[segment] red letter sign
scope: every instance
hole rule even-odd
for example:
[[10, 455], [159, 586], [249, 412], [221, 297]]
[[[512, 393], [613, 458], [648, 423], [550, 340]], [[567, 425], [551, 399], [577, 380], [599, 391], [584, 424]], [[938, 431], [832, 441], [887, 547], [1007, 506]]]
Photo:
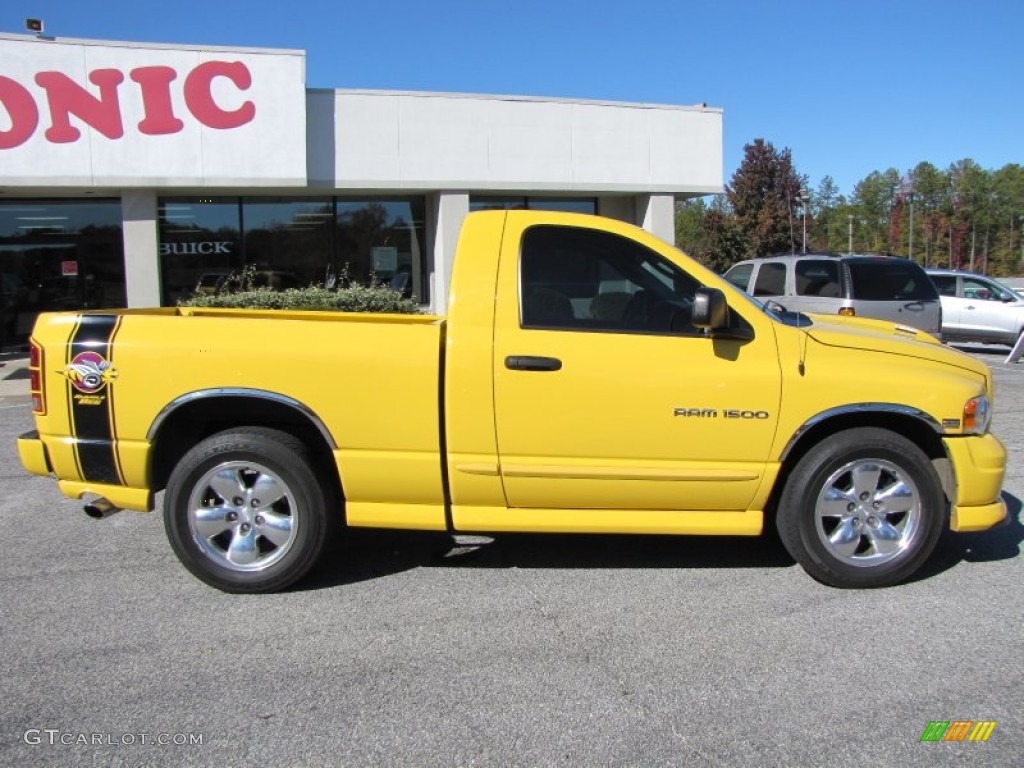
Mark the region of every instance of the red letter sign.
[[6, 109], [10, 118], [11, 126], [9, 130], [0, 132], [0, 149], [10, 149], [18, 146], [28, 140], [36, 129], [38, 122], [38, 111], [31, 95], [25, 88], [15, 81], [0, 75], [0, 105]]
[[76, 141], [80, 136], [80, 131], [71, 125], [69, 117], [73, 114], [108, 138], [117, 139], [124, 135], [116, 87], [124, 80], [121, 72], [114, 69], [101, 69], [91, 72], [88, 79], [100, 88], [100, 98], [95, 97], [64, 74], [59, 72], [40, 72], [35, 76], [36, 83], [46, 90], [50, 111], [52, 125], [45, 133], [46, 138], [53, 143], [68, 143]]
[[174, 116], [170, 93], [170, 83], [178, 76], [173, 68], [162, 66], [151, 66], [133, 69], [130, 73], [130, 78], [140, 85], [145, 117], [138, 125], [140, 132], [149, 135], [171, 134], [181, 131], [184, 125], [182, 121]]
[[184, 89], [185, 99], [189, 109], [198, 121], [210, 128], [227, 129], [238, 127], [252, 121], [255, 114], [255, 107], [252, 101], [245, 101], [234, 111], [224, 110], [217, 105], [212, 97], [211, 84], [215, 77], [226, 77], [240, 90], [247, 90], [251, 84], [251, 74], [242, 62], [230, 62], [210, 61], [197, 66], [186, 78]]

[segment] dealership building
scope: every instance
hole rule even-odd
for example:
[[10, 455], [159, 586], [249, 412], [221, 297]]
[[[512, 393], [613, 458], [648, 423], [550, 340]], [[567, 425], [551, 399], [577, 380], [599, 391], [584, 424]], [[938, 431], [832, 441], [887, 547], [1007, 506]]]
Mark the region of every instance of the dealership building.
[[22, 339], [36, 313], [50, 308], [170, 306], [197, 287], [249, 264], [277, 286], [376, 280], [402, 285], [433, 311], [444, 311], [455, 246], [462, 220], [470, 211], [489, 208], [540, 208], [594, 213], [634, 223], [672, 242], [675, 200], [722, 191], [722, 112], [717, 108], [490, 95], [306, 88], [304, 51], [169, 45], [0, 34], [0, 257], [5, 345]]

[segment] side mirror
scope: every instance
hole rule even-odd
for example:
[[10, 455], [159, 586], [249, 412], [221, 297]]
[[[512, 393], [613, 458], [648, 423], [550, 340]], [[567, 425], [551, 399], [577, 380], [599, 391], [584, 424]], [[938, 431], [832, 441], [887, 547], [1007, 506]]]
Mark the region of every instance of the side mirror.
[[692, 317], [692, 322], [695, 327], [712, 331], [727, 328], [729, 324], [729, 309], [724, 293], [718, 289], [702, 287], [695, 292]]

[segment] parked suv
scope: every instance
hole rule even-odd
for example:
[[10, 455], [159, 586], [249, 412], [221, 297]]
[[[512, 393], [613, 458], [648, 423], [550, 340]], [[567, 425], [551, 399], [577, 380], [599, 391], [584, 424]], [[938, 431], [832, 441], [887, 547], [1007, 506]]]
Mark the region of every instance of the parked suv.
[[900, 258], [874, 255], [849, 255], [806, 254], [773, 256], [738, 262], [723, 275], [728, 281], [762, 301], [774, 301], [790, 311], [857, 316], [885, 320], [914, 327], [940, 336], [942, 309], [937, 290], [922, 268], [915, 262]]
[[965, 271], [930, 269], [927, 273], [939, 291], [943, 310], [942, 329], [944, 340], [1002, 344], [1013, 346], [1024, 329], [1024, 297], [1007, 287], [990, 278]]

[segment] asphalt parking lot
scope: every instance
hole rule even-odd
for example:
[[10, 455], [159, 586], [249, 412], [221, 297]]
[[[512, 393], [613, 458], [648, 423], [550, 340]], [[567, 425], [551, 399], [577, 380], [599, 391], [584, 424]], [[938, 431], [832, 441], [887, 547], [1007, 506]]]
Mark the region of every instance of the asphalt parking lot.
[[[1005, 491], [1011, 523], [987, 533], [945, 536], [923, 575], [906, 585], [878, 591], [840, 591], [816, 584], [772, 542], [746, 539], [529, 536], [463, 539], [448, 553], [415, 535], [361, 534], [292, 593], [233, 597], [204, 586], [179, 565], [165, 540], [160, 516], [126, 512], [101, 521], [89, 519], [47, 479], [28, 476], [18, 464], [13, 438], [32, 427], [23, 371], [16, 360], [1, 361], [0, 402], [0, 511], [5, 532], [0, 572], [0, 765], [335, 766], [847, 766], [1020, 765], [1024, 749], [1024, 569], [1021, 501], [1024, 497], [1024, 363], [1006, 365], [1003, 347], [971, 347], [995, 371], [995, 430], [1011, 452]], [[996, 721], [985, 743], [921, 743], [930, 721]]]

